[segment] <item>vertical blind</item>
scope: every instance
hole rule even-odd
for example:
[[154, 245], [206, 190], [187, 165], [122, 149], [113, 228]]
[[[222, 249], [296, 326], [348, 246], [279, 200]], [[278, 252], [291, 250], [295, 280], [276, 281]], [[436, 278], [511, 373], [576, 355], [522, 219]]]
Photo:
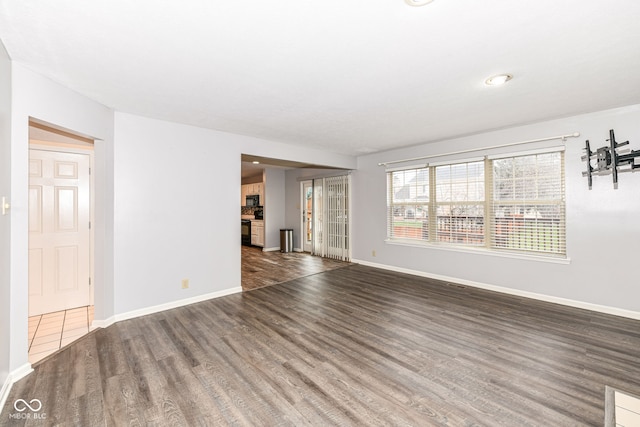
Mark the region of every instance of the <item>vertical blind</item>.
[[314, 180], [314, 238], [312, 254], [340, 260], [349, 261], [351, 256], [350, 241], [350, 215], [349, 211], [350, 175], [345, 175]]

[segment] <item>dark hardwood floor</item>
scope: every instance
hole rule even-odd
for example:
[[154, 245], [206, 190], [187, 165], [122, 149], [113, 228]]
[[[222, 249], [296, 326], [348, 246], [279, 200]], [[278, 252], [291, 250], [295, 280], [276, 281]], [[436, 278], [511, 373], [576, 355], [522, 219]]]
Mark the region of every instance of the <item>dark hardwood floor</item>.
[[[15, 384], [1, 415], [0, 425], [68, 425], [91, 426], [151, 425], [322, 426], [328, 425], [471, 426], [601, 426], [604, 421], [605, 385], [640, 395], [640, 322], [632, 320], [355, 265], [345, 267], [254, 290], [122, 322], [91, 333], [35, 366], [35, 372]], [[8, 420], [15, 400], [41, 399], [45, 420]]]
[[242, 246], [242, 271], [242, 288], [246, 291], [292, 280], [301, 277], [348, 266], [350, 263], [342, 261], [310, 255], [306, 253], [293, 252], [283, 253], [276, 251], [263, 252], [259, 247]]

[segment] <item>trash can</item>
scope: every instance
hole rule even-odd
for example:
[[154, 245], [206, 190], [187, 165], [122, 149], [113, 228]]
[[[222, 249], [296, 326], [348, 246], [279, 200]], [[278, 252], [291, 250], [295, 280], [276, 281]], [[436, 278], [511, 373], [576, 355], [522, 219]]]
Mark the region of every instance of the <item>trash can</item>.
[[291, 252], [293, 249], [293, 229], [280, 229], [280, 252]]

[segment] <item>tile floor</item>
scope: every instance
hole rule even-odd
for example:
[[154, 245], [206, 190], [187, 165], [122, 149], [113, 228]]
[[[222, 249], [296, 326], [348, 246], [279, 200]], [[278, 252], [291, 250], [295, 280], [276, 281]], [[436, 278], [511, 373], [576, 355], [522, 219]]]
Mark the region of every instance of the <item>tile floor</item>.
[[640, 399], [618, 391], [615, 391], [615, 418], [616, 426], [627, 427], [640, 426]]
[[29, 317], [29, 362], [32, 364], [40, 360], [89, 332], [91, 323], [94, 316], [94, 306], [86, 306], [68, 310], [49, 313], [41, 315]]

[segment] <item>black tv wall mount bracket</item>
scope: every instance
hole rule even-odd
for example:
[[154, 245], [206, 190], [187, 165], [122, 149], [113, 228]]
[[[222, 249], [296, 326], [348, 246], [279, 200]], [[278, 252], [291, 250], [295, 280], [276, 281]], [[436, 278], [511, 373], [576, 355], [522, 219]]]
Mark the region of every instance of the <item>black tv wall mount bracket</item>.
[[[595, 152], [591, 151], [589, 140], [586, 140], [585, 155], [581, 156], [582, 161], [587, 161], [587, 170], [581, 174], [587, 177], [589, 190], [592, 190], [592, 176], [596, 176], [612, 174], [614, 189], [618, 189], [618, 174], [624, 172], [634, 172], [640, 169], [640, 164], [635, 164], [635, 159], [640, 157], [640, 150], [621, 149], [621, 147], [628, 145], [629, 141], [619, 143], [615, 141], [614, 129], [609, 130], [609, 145], [599, 148]], [[595, 166], [592, 165], [592, 160], [595, 160]]]

